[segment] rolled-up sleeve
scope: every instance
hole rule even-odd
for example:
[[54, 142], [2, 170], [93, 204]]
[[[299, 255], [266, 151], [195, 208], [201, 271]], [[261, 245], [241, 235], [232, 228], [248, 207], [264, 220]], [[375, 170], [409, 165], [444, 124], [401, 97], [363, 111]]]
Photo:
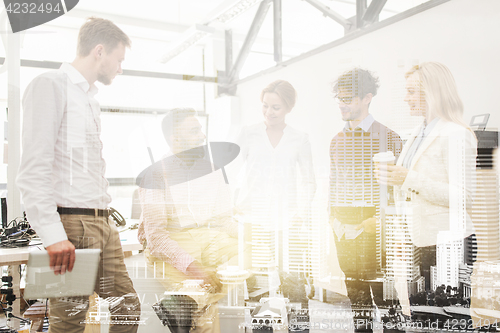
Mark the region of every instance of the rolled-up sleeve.
[[195, 259], [174, 240], [170, 237], [170, 233], [168, 229], [169, 221], [172, 217], [168, 210], [167, 193], [167, 187], [160, 168], [156, 169], [153, 168], [142, 180], [139, 192], [142, 210], [141, 224], [139, 232], [139, 241], [146, 241], [147, 247], [153, 256], [172, 265], [176, 269], [184, 274], [187, 268]]

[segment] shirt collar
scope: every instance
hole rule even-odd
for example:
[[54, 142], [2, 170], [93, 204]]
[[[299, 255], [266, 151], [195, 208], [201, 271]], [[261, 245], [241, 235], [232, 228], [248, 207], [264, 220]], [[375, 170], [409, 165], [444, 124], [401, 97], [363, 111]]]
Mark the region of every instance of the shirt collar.
[[97, 94], [98, 88], [94, 84], [90, 84], [80, 72], [74, 67], [69, 63], [63, 63], [60, 68], [61, 71], [67, 74], [69, 78], [72, 83], [78, 86], [86, 93], [93, 97]]
[[[367, 133], [375, 120], [373, 116], [371, 114], [367, 114], [369, 115], [363, 119], [357, 126], [356, 128], [360, 128]], [[344, 132], [349, 131], [351, 130], [349, 126], [349, 122], [346, 122], [344, 129]]]

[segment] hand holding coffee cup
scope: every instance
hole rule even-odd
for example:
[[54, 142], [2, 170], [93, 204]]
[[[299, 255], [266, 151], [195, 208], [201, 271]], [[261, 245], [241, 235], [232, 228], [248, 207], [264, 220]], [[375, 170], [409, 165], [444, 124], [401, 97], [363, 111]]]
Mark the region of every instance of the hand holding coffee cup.
[[373, 156], [374, 166], [374, 172], [378, 183], [385, 185], [402, 185], [408, 173], [408, 169], [401, 166], [394, 165], [395, 157], [392, 151], [387, 152], [379, 153]]
[[384, 170], [386, 170], [385, 166], [390, 165], [394, 165], [395, 163], [395, 157], [392, 151], [387, 151], [389, 152], [384, 152], [378, 153], [373, 156], [374, 168], [375, 173], [378, 174], [380, 170], [381, 166]]

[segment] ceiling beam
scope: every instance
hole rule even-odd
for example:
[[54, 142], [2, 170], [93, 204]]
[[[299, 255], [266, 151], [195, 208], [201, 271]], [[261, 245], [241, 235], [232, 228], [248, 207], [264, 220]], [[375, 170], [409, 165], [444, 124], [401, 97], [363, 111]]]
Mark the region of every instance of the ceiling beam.
[[[211, 83], [218, 83], [218, 78], [216, 77], [171, 73], [155, 72], [139, 70], [123, 69], [123, 73], [120, 75], [129, 76], [144, 77], [151, 78], [170, 79], [188, 81]], [[61, 62], [29, 60], [21, 59], [20, 62], [21, 67], [39, 68], [48, 69], [58, 69], [62, 64]], [[0, 56], [0, 65], [4, 63], [6, 58]]]
[[346, 28], [347, 28], [352, 25], [352, 23], [341, 15], [328, 7], [324, 5], [324, 4], [317, 0], [304, 0], [308, 3], [323, 13], [323, 15], [328, 17], [332, 19]]
[[282, 62], [282, 4], [281, 0], [273, 0], [273, 27], [274, 25], [273, 33], [274, 55], [274, 61], [278, 64]]
[[240, 72], [251, 50], [253, 44], [261, 27], [270, 6], [271, 0], [263, 0], [260, 4], [250, 28], [241, 49], [237, 59], [229, 75], [229, 80], [230, 82], [238, 78]]
[[367, 5], [367, 0], [356, 0], [356, 28], [360, 28], [363, 27], [364, 24], [363, 17], [366, 11]]
[[229, 73], [233, 64], [233, 44], [232, 31], [230, 30], [225, 30], [225, 73]]
[[362, 18], [362, 19], [365, 23], [372, 23], [376, 21], [378, 21], [378, 17], [380, 13], [384, 7], [387, 1], [388, 0], [372, 0], [372, 1], [368, 7]]

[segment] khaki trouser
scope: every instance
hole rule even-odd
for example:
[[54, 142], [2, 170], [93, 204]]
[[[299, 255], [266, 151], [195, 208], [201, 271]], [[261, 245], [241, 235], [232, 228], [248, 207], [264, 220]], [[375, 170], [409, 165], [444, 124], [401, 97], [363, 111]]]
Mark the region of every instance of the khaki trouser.
[[[238, 240], [229, 236], [227, 233], [212, 229], [203, 227], [170, 234], [170, 237], [178, 243], [183, 249], [204, 266], [209, 269], [215, 271], [221, 264], [238, 265]], [[198, 309], [200, 310], [206, 307], [201, 316], [195, 320], [195, 328], [190, 332], [220, 332], [219, 317], [217, 302], [227, 294], [228, 289], [225, 284], [221, 292], [208, 294], [207, 297], [201, 297], [194, 300], [198, 303]], [[171, 265], [151, 255], [147, 247], [144, 252], [149, 267], [155, 274], [155, 278], [159, 280], [167, 290], [176, 290], [179, 285], [189, 277], [175, 268]]]
[[[61, 215], [61, 219], [70, 242], [74, 244], [77, 249], [101, 249], [101, 254], [95, 291], [101, 298], [127, 296], [126, 301], [119, 305], [116, 312], [112, 311], [110, 332], [122, 332], [133, 333], [137, 332], [138, 325], [134, 323], [139, 321], [140, 313], [140, 303], [126, 269], [119, 234], [112, 220], [102, 217], [97, 217], [85, 215]], [[56, 333], [85, 332], [85, 319], [88, 308], [88, 297], [72, 297], [70, 298], [50, 298], [50, 320], [49, 333]], [[116, 324], [121, 320], [124, 324]], [[127, 322], [135, 322], [128, 325]]]

